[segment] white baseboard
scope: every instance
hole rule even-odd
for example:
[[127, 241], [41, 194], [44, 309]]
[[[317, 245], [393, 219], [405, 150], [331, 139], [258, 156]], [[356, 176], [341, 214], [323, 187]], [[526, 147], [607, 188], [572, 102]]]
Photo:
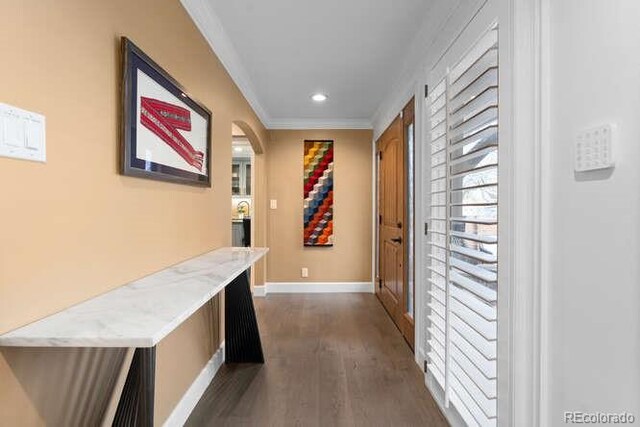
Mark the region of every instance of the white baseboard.
[[372, 282], [269, 282], [261, 287], [254, 287], [254, 297], [265, 296], [268, 294], [299, 293], [374, 293], [374, 287]]
[[267, 287], [265, 286], [253, 286], [252, 288], [252, 292], [254, 297], [265, 297], [267, 293]]
[[419, 348], [421, 349], [416, 349], [415, 354], [415, 360], [417, 364], [420, 368], [422, 371], [424, 368], [424, 364], [426, 360], [426, 355], [423, 349]]
[[179, 427], [184, 425], [193, 410], [207, 388], [224, 362], [225, 357], [225, 353], [224, 349], [225, 345], [223, 341], [220, 347], [198, 375], [182, 398], [172, 412], [163, 425], [165, 427]]

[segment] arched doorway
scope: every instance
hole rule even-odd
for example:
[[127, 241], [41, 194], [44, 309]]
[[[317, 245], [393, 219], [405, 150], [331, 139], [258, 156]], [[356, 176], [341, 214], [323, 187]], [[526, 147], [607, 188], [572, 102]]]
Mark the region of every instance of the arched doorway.
[[[233, 152], [239, 154], [238, 158], [248, 158], [244, 147], [249, 148], [251, 152], [249, 169], [246, 161], [238, 161], [238, 167], [231, 167], [240, 171], [240, 182], [244, 181], [244, 193], [248, 193], [247, 187], [250, 187], [250, 196], [251, 200], [249, 210], [251, 221], [249, 241], [251, 247], [266, 247], [266, 160], [264, 143], [254, 131], [250, 125], [243, 121], [232, 121], [232, 134], [234, 143]], [[252, 286], [262, 286], [266, 279], [266, 262], [262, 260], [252, 267], [251, 282]], [[232, 199], [232, 213], [238, 214], [237, 207]], [[242, 173], [240, 162], [245, 169]], [[239, 215], [234, 215], [237, 221]], [[236, 196], [239, 201], [243, 198]], [[243, 192], [242, 188], [239, 193]]]

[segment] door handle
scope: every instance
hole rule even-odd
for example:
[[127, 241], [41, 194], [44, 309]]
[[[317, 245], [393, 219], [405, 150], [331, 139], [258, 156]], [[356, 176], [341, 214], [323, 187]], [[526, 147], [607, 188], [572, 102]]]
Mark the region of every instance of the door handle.
[[395, 238], [389, 239], [393, 242], [400, 244], [402, 243], [402, 237], [399, 237]]

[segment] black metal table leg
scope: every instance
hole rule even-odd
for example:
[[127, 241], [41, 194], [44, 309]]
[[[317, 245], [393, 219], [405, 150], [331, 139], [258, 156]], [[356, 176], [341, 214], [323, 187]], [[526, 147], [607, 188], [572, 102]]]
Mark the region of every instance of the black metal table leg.
[[[264, 359], [255, 310], [249, 284], [248, 271], [244, 271], [225, 288], [225, 328], [226, 338], [225, 355], [227, 363], [264, 363]], [[113, 426], [122, 427], [153, 427], [154, 419], [156, 346], [148, 348], [136, 348], [114, 418]]]
[[113, 422], [113, 426], [153, 427], [154, 419], [155, 377], [156, 353], [156, 346], [148, 348], [137, 348], [135, 351]]
[[225, 288], [225, 357], [227, 363], [264, 363], [264, 359], [256, 315], [248, 278], [248, 271], [244, 271], [230, 284]]

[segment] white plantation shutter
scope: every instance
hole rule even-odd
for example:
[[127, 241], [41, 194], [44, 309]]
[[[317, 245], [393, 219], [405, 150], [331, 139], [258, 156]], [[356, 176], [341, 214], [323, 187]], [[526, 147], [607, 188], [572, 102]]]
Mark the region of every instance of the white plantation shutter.
[[498, 213], [498, 31], [496, 26], [487, 32], [429, 93], [427, 103], [431, 156], [431, 184], [430, 229], [428, 242], [430, 291], [429, 298], [427, 368], [445, 392], [445, 405], [452, 403], [469, 426], [496, 426], [497, 408], [497, 363]]
[[431, 229], [428, 242], [429, 246], [428, 254], [429, 258], [429, 312], [427, 367], [442, 388], [446, 390], [447, 356], [447, 298], [448, 293], [447, 278], [447, 197], [446, 168], [447, 146], [446, 142], [447, 118], [447, 106], [446, 81], [444, 79], [435, 86], [428, 97], [428, 106], [427, 110], [431, 145], [431, 198], [430, 217]]

